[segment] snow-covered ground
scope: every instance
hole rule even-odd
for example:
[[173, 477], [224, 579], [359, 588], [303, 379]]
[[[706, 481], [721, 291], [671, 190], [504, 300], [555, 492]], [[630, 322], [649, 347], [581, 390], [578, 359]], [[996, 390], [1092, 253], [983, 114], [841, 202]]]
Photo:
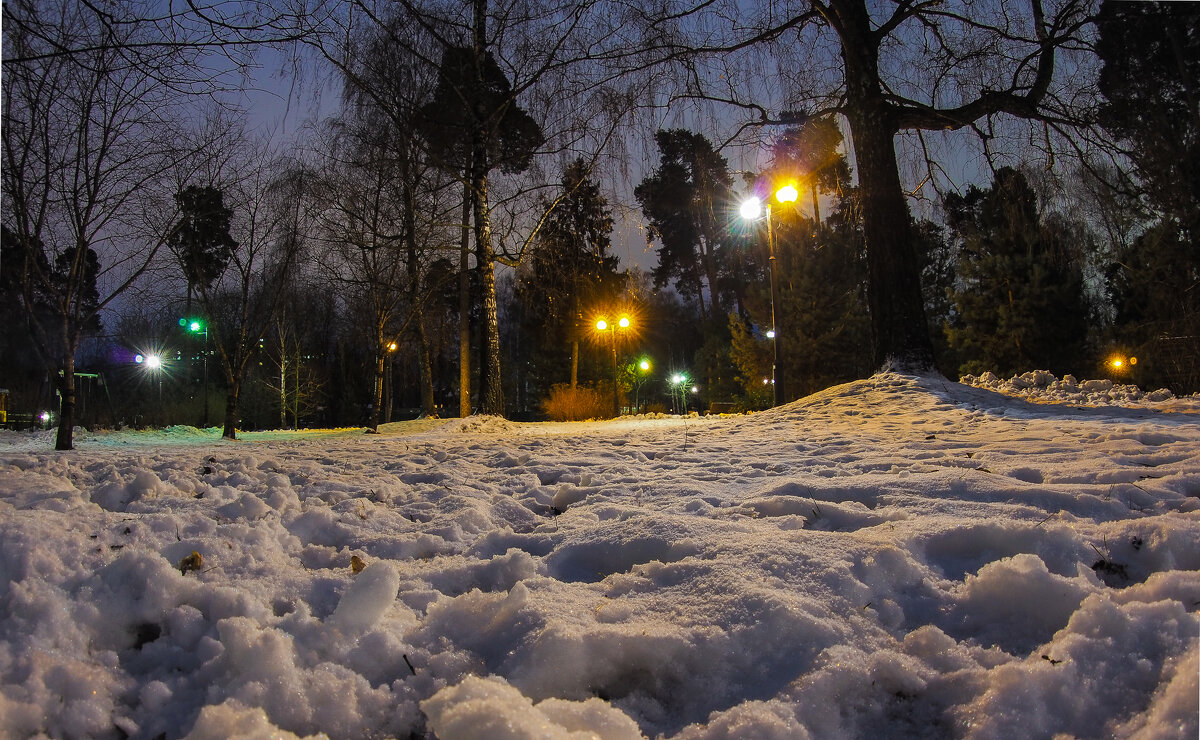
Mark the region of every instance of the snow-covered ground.
[[739, 417], [645, 418], [578, 424], [518, 424], [490, 418], [394, 424], [376, 437], [357, 430], [250, 434], [228, 443], [209, 430], [80, 434], [75, 452], [53, 453], [50, 435], [0, 436], [0, 736], [19, 738], [291, 738], [638, 738], [724, 739], [1038, 737], [1196, 738], [1200, 666], [1200, 405], [1187, 399], [1129, 399], [1077, 408], [1045, 393], [1038, 403], [997, 392], [1023, 385], [881, 374], [760, 414]]

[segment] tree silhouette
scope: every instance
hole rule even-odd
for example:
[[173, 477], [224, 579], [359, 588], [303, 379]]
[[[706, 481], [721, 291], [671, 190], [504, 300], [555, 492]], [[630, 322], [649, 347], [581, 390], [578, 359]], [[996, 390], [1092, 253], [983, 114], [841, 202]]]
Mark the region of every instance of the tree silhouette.
[[695, 298], [699, 303], [701, 321], [723, 316], [718, 285], [720, 252], [731, 194], [732, 179], [726, 161], [703, 135], [681, 129], [659, 130], [654, 136], [660, 153], [659, 167], [635, 188], [635, 195], [649, 224], [650, 235], [659, 239], [658, 264], [654, 269], [655, 285], [666, 285], [672, 278], [681, 294]]
[[207, 289], [224, 272], [238, 245], [229, 232], [233, 212], [224, 205], [222, 190], [214, 187], [191, 185], [184, 188], [175, 196], [180, 212], [179, 218], [169, 232], [166, 243], [182, 267], [187, 284], [187, 313], [191, 311], [192, 292], [199, 288]]
[[990, 189], [970, 188], [964, 196], [949, 195], [945, 203], [950, 229], [961, 242], [957, 270], [958, 286], [953, 295], [958, 321], [949, 330], [950, 345], [965, 359], [959, 371], [973, 374], [988, 371], [1007, 374], [1045, 368], [1060, 374], [1079, 371], [1087, 336], [1088, 308], [1084, 297], [1082, 268], [1067, 255], [1063, 235], [1039, 213], [1035, 193], [1019, 170], [1000, 168]]

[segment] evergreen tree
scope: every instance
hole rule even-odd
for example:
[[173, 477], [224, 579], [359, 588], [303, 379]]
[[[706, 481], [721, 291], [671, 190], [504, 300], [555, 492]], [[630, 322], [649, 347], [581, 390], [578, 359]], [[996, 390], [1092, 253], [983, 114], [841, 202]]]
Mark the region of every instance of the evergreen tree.
[[1114, 309], [1114, 341], [1125, 351], [1139, 358], [1134, 379], [1142, 385], [1167, 385], [1180, 394], [1200, 390], [1200, 87], [1200, 3], [1133, 3], [1105, 2], [1098, 17], [1099, 40], [1096, 49], [1104, 63], [1098, 84], [1106, 100], [1101, 107], [1101, 124], [1116, 137], [1133, 166], [1133, 174], [1147, 209], [1159, 219], [1140, 236], [1115, 250], [1106, 273], [1105, 286]]
[[609, 253], [613, 223], [611, 211], [596, 182], [590, 179], [586, 163], [578, 158], [565, 168], [561, 185], [565, 194], [544, 223], [519, 274], [516, 296], [520, 304], [532, 386], [530, 392], [540, 398], [552, 385], [570, 380], [573, 387], [577, 382], [581, 333], [588, 330], [585, 319], [600, 303], [611, 303], [617, 292], [618, 258]]
[[229, 233], [233, 212], [225, 206], [222, 191], [216, 187], [191, 185], [186, 187], [175, 196], [179, 209], [179, 217], [169, 233], [166, 242], [183, 269], [187, 284], [188, 313], [194, 289], [208, 289], [225, 269], [239, 245]]
[[963, 197], [952, 193], [945, 201], [949, 227], [960, 243], [956, 270], [959, 282], [952, 296], [957, 322], [947, 330], [949, 345], [962, 356], [961, 373], [992, 371], [1004, 375], [1043, 368], [1059, 374], [1083, 372], [1089, 313], [1083, 290], [1082, 267], [1070, 255], [1061, 230], [1047, 227], [1039, 213], [1035, 193], [1019, 171], [1004, 167], [996, 173], [992, 188], [985, 190], [972, 186]]
[[501, 370], [498, 307], [494, 273], [496, 254], [493, 242], [489, 179], [494, 170], [513, 173], [524, 171], [544, 141], [543, 133], [536, 121], [515, 103], [517, 94], [486, 44], [486, 0], [474, 0], [473, 45], [469, 47], [448, 47], [444, 50], [433, 100], [422, 109], [423, 133], [435, 158], [442, 161], [447, 169], [462, 172], [468, 183], [477, 270], [481, 280], [484, 320], [481, 327], [480, 410], [483, 414], [503, 415], [504, 407]]
[[724, 322], [719, 293], [723, 237], [726, 233], [727, 207], [731, 200], [732, 179], [726, 161], [703, 135], [679, 129], [657, 131], [655, 138], [660, 152], [659, 167], [635, 188], [635, 195], [648, 222], [650, 237], [659, 239], [658, 264], [654, 271], [655, 284], [660, 287], [675, 279], [674, 285], [681, 295], [698, 301], [701, 321], [715, 317]]
[[1200, 238], [1200, 3], [1133, 2], [1105, 2], [1097, 19], [1099, 34], [1097, 52], [1103, 61], [1098, 87], [1106, 99], [1100, 109], [1101, 124], [1122, 142], [1152, 208], [1174, 220], [1184, 232], [1183, 244], [1196, 249], [1196, 238]]
[[784, 337], [782, 364], [789, 399], [807, 395], [835, 384], [867, 376], [871, 371], [871, 345], [866, 299], [866, 263], [861, 227], [848, 210], [839, 208], [824, 225], [818, 225], [791, 209], [780, 209], [776, 218], [777, 250], [780, 268], [782, 312], [786, 319], [782, 326]]

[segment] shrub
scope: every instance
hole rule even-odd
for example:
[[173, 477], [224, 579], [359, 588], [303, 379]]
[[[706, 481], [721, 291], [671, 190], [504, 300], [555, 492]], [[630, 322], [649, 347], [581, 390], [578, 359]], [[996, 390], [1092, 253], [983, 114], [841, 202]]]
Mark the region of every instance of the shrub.
[[580, 386], [572, 387], [567, 384], [558, 384], [551, 387], [549, 397], [542, 402], [542, 409], [552, 421], [580, 421], [589, 419], [606, 418], [611, 416], [611, 410], [596, 389]]

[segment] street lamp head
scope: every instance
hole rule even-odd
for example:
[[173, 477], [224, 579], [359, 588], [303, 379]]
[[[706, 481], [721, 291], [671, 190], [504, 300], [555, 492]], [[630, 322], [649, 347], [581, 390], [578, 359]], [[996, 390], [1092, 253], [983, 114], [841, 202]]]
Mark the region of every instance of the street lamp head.
[[630, 324], [630, 320], [627, 316], [623, 316], [619, 319], [618, 324], [620, 328], [625, 329], [629, 328]]
[[651, 367], [651, 363], [646, 359], [642, 359], [639, 363], [639, 368], [643, 371], [649, 371]]
[[775, 195], [777, 200], [782, 203], [789, 202], [796, 202], [799, 194], [797, 189], [794, 185], [789, 183], [778, 190]]
[[761, 216], [763, 209], [762, 201], [756, 197], [750, 197], [741, 203], [739, 210], [741, 217], [747, 220], [754, 220]]
[[598, 319], [595, 325], [597, 330], [602, 332], [608, 330], [608, 322], [604, 319]]
[[775, 329], [771, 329], [766, 332], [765, 336], [769, 339], [774, 339], [776, 335]]
[[145, 366], [151, 370], [157, 370], [161, 369], [163, 363], [161, 357], [152, 353], [151, 355], [145, 356], [144, 361]]

